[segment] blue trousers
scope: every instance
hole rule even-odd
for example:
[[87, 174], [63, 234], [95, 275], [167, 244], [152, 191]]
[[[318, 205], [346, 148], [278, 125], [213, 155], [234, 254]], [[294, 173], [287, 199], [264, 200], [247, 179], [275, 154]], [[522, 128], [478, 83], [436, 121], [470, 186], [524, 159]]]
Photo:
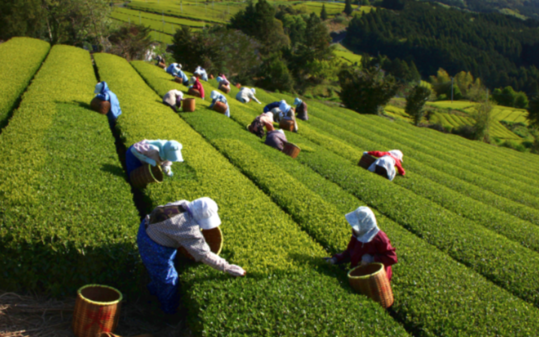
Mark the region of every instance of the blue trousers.
[[126, 164], [127, 174], [129, 178], [131, 173], [131, 172], [136, 169], [142, 166], [143, 164], [139, 159], [135, 157], [135, 156], [132, 152], [133, 145], [127, 149], [125, 158]]
[[137, 242], [141, 258], [150, 276], [151, 281], [147, 286], [149, 291], [152, 295], [157, 296], [163, 311], [168, 314], [175, 314], [179, 305], [179, 295], [178, 274], [174, 266], [174, 262], [177, 252], [176, 248], [165, 247], [153, 241], [147, 234], [143, 220], [139, 228]]

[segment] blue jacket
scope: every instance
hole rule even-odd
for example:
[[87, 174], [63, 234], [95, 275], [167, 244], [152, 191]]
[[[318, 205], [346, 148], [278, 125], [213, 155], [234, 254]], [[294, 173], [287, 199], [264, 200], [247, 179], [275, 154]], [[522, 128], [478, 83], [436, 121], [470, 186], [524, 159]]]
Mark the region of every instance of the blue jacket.
[[101, 91], [96, 97], [104, 101], [109, 101], [111, 105], [110, 111], [106, 114], [110, 118], [117, 119], [122, 113], [120, 106], [119, 101], [117, 97], [108, 87], [107, 83], [103, 81], [103, 87]]
[[266, 113], [270, 111], [275, 108], [279, 108], [280, 104], [280, 102], [275, 102], [271, 103], [265, 106], [263, 110], [265, 114]]

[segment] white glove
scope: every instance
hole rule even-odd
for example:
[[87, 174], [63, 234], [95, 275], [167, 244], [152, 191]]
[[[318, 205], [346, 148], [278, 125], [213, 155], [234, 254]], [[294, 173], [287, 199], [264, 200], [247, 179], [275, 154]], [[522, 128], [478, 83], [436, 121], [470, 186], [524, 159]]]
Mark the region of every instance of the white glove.
[[362, 263], [367, 264], [374, 262], [374, 257], [372, 255], [368, 254], [364, 254], [362, 257]]
[[334, 257], [330, 258], [324, 258], [325, 261], [330, 264], [335, 264], [337, 263], [337, 259]]
[[173, 172], [171, 170], [170, 166], [164, 166], [163, 168], [165, 172], [165, 173], [168, 177], [172, 177], [173, 176]]
[[237, 276], [245, 276], [246, 272], [244, 269], [236, 265], [230, 265], [230, 266], [226, 268], [225, 272], [233, 276], [239, 277]]

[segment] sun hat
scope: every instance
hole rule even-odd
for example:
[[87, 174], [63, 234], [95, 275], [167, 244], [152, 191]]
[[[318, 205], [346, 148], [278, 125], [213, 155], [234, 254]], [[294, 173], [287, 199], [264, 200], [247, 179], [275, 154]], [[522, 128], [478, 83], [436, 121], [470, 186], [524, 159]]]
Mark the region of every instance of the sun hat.
[[397, 158], [402, 162], [403, 162], [403, 153], [399, 150], [393, 150], [389, 151], [390, 154]]
[[214, 200], [208, 197], [204, 197], [197, 199], [188, 204], [188, 207], [191, 212], [192, 216], [202, 229], [207, 230], [212, 229], [217, 227], [221, 224], [221, 220], [218, 214], [218, 207]]
[[174, 140], [165, 143], [163, 150], [164, 154], [164, 158], [162, 158], [172, 162], [184, 162], [181, 151], [182, 149], [182, 144]]
[[218, 91], [214, 90], [212, 91], [210, 96], [212, 100], [217, 98], [221, 95]]
[[288, 113], [291, 107], [287, 104], [285, 100], [282, 100], [280, 103], [279, 108], [284, 114]]
[[101, 93], [102, 90], [104, 85], [103, 82], [100, 82], [96, 84], [95, 88], [94, 93], [97, 94]]
[[361, 206], [355, 210], [345, 215], [345, 217], [348, 222], [357, 235], [357, 240], [363, 243], [368, 243], [378, 234], [379, 230], [377, 226], [377, 222], [374, 214], [370, 208], [365, 206]]
[[293, 104], [297, 106], [298, 105], [302, 103], [302, 100], [298, 98], [295, 98], [294, 102]]

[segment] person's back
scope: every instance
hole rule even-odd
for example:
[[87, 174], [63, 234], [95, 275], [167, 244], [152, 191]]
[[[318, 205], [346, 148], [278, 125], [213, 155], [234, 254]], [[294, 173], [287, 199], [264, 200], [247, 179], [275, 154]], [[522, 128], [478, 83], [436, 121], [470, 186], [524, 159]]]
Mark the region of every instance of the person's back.
[[265, 144], [270, 146], [281, 151], [283, 150], [286, 143], [287, 143], [287, 139], [283, 131], [281, 130], [275, 130], [267, 133]]
[[297, 118], [303, 120], [308, 120], [307, 104], [304, 102], [302, 102], [298, 104], [296, 108]]

